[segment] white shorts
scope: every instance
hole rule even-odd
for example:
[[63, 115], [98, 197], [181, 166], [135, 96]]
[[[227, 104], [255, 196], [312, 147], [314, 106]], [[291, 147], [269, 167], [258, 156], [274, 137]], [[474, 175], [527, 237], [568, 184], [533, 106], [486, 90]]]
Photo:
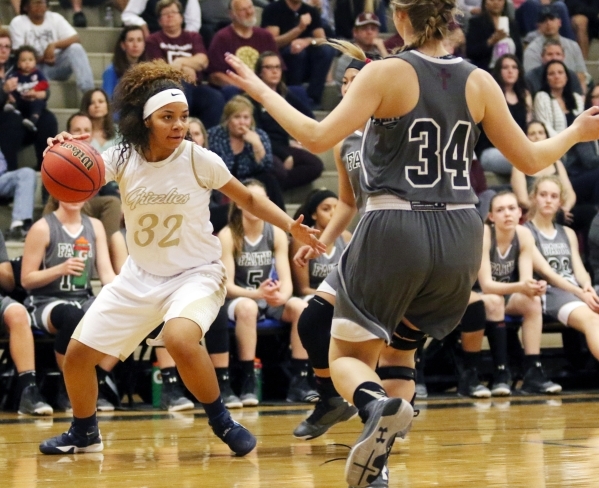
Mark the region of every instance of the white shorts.
[[132, 259], [128, 258], [120, 273], [113, 282], [104, 287], [73, 333], [72, 338], [96, 350], [123, 360], [129, 356], [143, 340], [152, 331], [161, 323], [176, 318], [186, 318], [198, 324], [205, 336], [223, 303], [226, 294], [225, 285], [225, 269], [220, 261], [184, 271], [183, 273], [170, 277], [157, 276], [146, 272], [137, 266]]
[[356, 323], [344, 318], [334, 318], [333, 320], [330, 334], [333, 338], [350, 342], [363, 342], [375, 339], [380, 339], [380, 338], [363, 327]]

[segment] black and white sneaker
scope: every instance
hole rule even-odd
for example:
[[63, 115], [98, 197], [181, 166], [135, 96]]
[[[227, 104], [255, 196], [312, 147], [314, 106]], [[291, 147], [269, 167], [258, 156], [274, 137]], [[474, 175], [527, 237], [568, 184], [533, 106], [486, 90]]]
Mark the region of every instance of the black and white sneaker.
[[507, 396], [511, 395], [511, 385], [512, 381], [510, 371], [505, 366], [501, 366], [496, 369], [493, 379], [491, 391], [491, 396]]
[[385, 467], [391, 449], [396, 436], [402, 436], [409, 429], [413, 419], [414, 411], [410, 403], [399, 398], [391, 398], [383, 397], [369, 403], [363, 411], [363, 416], [367, 417], [362, 433], [351, 450], [346, 463], [345, 472], [346, 481], [350, 486], [358, 488], [366, 487], [377, 479]]
[[226, 408], [231, 409], [242, 408], [243, 405], [240, 399], [233, 391], [228, 381], [219, 385], [221, 393], [221, 397]]
[[540, 361], [526, 371], [523, 381], [521, 392], [527, 394], [556, 394], [562, 391], [561, 385], [553, 382], [548, 378], [546, 376], [543, 370]]
[[306, 440], [310, 440], [320, 436], [327, 432], [332, 426], [340, 422], [346, 421], [356, 416], [358, 412], [357, 408], [349, 404], [341, 396], [335, 396], [327, 400], [319, 399], [311, 415], [300, 423], [293, 432], [294, 437]]
[[115, 406], [109, 401], [106, 398], [103, 394], [101, 390], [99, 390], [96, 405], [97, 411], [102, 412], [111, 412], [115, 410]]
[[40, 451], [44, 454], [60, 454], [95, 453], [103, 451], [103, 444], [100, 432], [97, 426], [84, 435], [77, 433], [72, 424], [69, 431], [58, 436], [46, 440], [41, 443], [39, 447]]
[[53, 415], [53, 408], [45, 401], [38, 388], [34, 383], [33, 385], [27, 386], [23, 391], [21, 395], [18, 411], [19, 414], [28, 415]]
[[368, 486], [368, 488], [389, 488], [389, 471], [386, 463], [378, 477], [372, 482]]
[[194, 408], [194, 403], [184, 395], [183, 391], [177, 379], [174, 383], [168, 383], [164, 382], [162, 386], [161, 399], [161, 409], [171, 412], [176, 412], [186, 410], [190, 410]]
[[491, 391], [481, 383], [476, 369], [466, 369], [461, 373], [457, 391], [459, 396], [475, 398], [489, 398], [491, 395]]
[[286, 401], [293, 403], [314, 403], [318, 401], [319, 395], [317, 391], [309, 384], [308, 371], [302, 371], [301, 373], [294, 376], [291, 379]]
[[256, 386], [255, 378], [253, 374], [245, 376], [242, 386], [239, 399], [244, 407], [249, 406], [257, 406], [259, 402]]

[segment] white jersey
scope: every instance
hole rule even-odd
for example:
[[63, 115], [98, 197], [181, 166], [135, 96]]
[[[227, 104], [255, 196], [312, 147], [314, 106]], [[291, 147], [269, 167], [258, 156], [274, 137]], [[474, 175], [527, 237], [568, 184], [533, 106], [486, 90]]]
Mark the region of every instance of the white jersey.
[[117, 165], [122, 145], [115, 146], [102, 153], [106, 168], [106, 182], [114, 180], [119, 184], [126, 223], [129, 254], [136, 264], [146, 272], [160, 276], [174, 276], [186, 270], [220, 260], [222, 251], [219, 240], [213, 233], [213, 227], [209, 220], [209, 205], [211, 190], [220, 188], [233, 177], [219, 156], [189, 141], [183, 141], [177, 150], [166, 160], [158, 162], [149, 162], [133, 149], [123, 163]]

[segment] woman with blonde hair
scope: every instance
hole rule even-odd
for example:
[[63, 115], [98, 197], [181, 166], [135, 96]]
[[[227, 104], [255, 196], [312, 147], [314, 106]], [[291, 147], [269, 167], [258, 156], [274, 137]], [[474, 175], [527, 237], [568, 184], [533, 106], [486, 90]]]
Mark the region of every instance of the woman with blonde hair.
[[261, 129], [256, 129], [254, 117], [254, 106], [249, 99], [238, 94], [226, 103], [221, 120], [221, 124], [208, 129], [208, 135], [210, 142], [210, 149], [221, 157], [233, 175], [242, 180], [252, 178], [259, 180], [265, 185], [268, 197], [278, 206], [284, 210], [284, 203], [281, 189], [272, 171], [273, 167], [273, 158], [270, 140], [267, 134]]

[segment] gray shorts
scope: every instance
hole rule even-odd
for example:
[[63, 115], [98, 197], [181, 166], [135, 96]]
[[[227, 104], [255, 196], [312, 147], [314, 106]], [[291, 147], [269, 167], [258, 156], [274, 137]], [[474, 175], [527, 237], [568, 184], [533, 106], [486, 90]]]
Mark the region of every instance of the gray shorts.
[[[280, 320], [283, 314], [285, 306], [283, 305], [276, 307], [272, 307], [267, 304], [265, 300], [257, 300], [258, 308], [258, 320], [266, 318], [270, 318]], [[224, 305], [228, 317], [230, 321], [235, 321], [234, 314], [235, 307], [240, 299], [244, 297], [238, 297], [233, 299], [226, 299]]]
[[28, 296], [25, 300], [24, 304], [31, 318], [31, 322], [32, 327], [48, 332], [48, 322], [49, 316], [53, 308], [60, 304], [70, 304], [83, 310], [87, 311], [96, 297], [88, 296], [77, 298], [63, 298], [44, 296]]
[[551, 286], [548, 286], [546, 293], [542, 298], [543, 313], [557, 320], [564, 325], [566, 325], [570, 314], [574, 309], [586, 304], [573, 294], [562, 289]]
[[[442, 339], [457, 326], [467, 307], [471, 291], [481, 264], [482, 250], [483, 222], [475, 208], [441, 211], [380, 210], [367, 212], [360, 222], [349, 245], [343, 254], [338, 267], [341, 284], [337, 291], [333, 330], [340, 330], [346, 324], [357, 324], [365, 329], [365, 337], [369, 334], [389, 342], [398, 323], [404, 317], [423, 332], [437, 339]], [[337, 338], [344, 339], [341, 334], [335, 334]]]
[[317, 291], [327, 293], [333, 296], [336, 296], [337, 290], [339, 287], [339, 275], [336, 267], [332, 270], [331, 270], [327, 276], [321, 283], [317, 289]]

